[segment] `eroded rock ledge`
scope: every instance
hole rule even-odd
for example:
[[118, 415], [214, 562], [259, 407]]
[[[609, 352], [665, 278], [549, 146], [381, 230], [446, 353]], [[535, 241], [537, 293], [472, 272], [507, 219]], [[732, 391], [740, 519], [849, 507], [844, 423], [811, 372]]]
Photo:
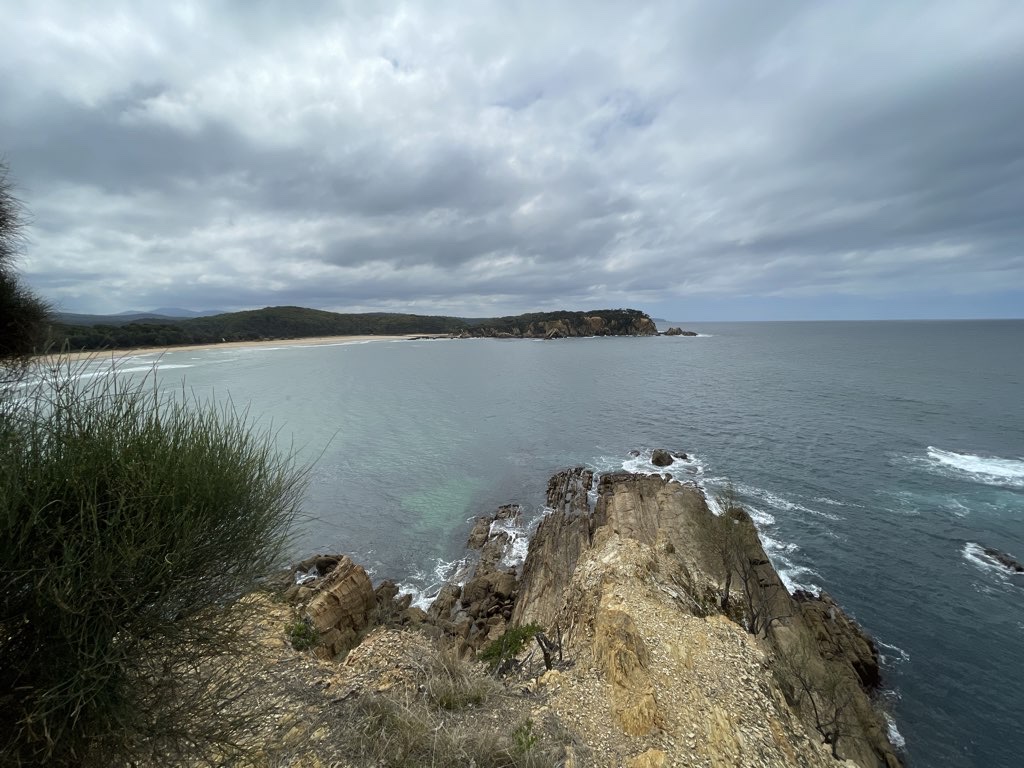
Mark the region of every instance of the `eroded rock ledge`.
[[308, 604], [308, 616], [322, 634], [349, 642], [362, 631], [344, 623], [323, 628], [346, 599], [360, 617], [383, 611], [399, 623], [418, 624], [468, 659], [511, 627], [535, 624], [561, 643], [562, 664], [527, 688], [546, 692], [542, 710], [557, 719], [576, 741], [633, 766], [834, 766], [843, 761], [866, 768], [897, 768], [901, 763], [886, 735], [885, 721], [872, 706], [871, 696], [881, 681], [875, 645], [828, 595], [789, 594], [765, 554], [749, 516], [738, 507], [715, 517], [698, 487], [659, 476], [612, 473], [595, 480], [592, 471], [580, 467], [556, 474], [548, 484], [547, 513], [533, 536], [526, 561], [518, 570], [502, 563], [510, 524], [522, 513], [514, 504], [476, 522], [468, 544], [480, 552], [476, 569], [462, 586], [446, 585], [426, 615], [417, 615], [390, 590], [376, 591], [344, 562], [331, 584], [352, 585], [357, 597], [327, 597], [332, 588], [319, 587]]

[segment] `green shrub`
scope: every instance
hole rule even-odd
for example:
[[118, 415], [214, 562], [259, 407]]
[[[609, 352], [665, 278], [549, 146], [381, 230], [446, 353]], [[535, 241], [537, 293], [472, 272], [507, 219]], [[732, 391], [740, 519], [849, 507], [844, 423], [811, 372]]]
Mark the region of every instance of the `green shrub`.
[[237, 599], [277, 565], [301, 494], [304, 473], [275, 453], [272, 435], [254, 430], [244, 414], [162, 396], [144, 383], [126, 384], [123, 377], [78, 378], [82, 370], [51, 369], [42, 380], [0, 396], [0, 724], [0, 765], [110, 764], [145, 753], [168, 757], [214, 745], [224, 754], [234, 739], [223, 702], [241, 682], [226, 673], [237, 648], [248, 602]]
[[528, 642], [534, 638], [537, 633], [544, 631], [539, 625], [532, 623], [507, 629], [500, 637], [491, 642], [480, 651], [477, 656], [478, 660], [486, 661], [492, 669], [496, 668], [506, 659], [512, 658], [519, 654]]
[[319, 641], [318, 635], [310, 624], [306, 621], [302, 619], [298, 619], [286, 626], [286, 633], [293, 648], [297, 651], [305, 651], [315, 646]]

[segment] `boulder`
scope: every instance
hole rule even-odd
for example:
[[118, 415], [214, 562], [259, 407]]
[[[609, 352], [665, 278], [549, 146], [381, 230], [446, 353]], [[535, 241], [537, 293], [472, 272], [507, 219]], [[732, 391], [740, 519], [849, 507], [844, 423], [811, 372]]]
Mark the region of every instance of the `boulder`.
[[449, 583], [444, 585], [431, 605], [428, 612], [430, 617], [435, 620], [446, 620], [452, 615], [453, 609], [458, 603], [462, 590], [458, 585]]
[[683, 334], [682, 328], [677, 327], [671, 327], [662, 334], [668, 336], [679, 336]]
[[492, 518], [481, 516], [476, 521], [467, 541], [467, 548], [476, 550], [481, 548], [486, 542], [489, 535]]
[[662, 467], [671, 465], [674, 461], [673, 457], [667, 450], [661, 449], [655, 449], [652, 454], [651, 463], [657, 466]]
[[400, 618], [402, 624], [419, 625], [428, 621], [429, 617], [427, 613], [420, 608], [415, 606], [409, 606], [401, 613]]
[[390, 580], [383, 580], [374, 591], [376, 599], [379, 605], [385, 606], [395, 600], [399, 593], [399, 589], [396, 583]]
[[314, 629], [321, 635], [321, 639], [331, 656], [345, 653], [357, 644], [360, 635], [370, 624], [377, 608], [377, 599], [370, 580], [364, 569], [343, 555], [329, 574], [318, 586], [317, 592], [306, 607], [306, 615]]

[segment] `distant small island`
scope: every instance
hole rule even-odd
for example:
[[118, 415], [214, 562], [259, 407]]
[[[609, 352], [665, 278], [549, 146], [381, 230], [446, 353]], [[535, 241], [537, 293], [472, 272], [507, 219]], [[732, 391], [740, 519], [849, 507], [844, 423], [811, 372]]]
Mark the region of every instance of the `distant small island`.
[[[48, 349], [71, 352], [146, 347], [162, 347], [339, 336], [392, 336], [416, 334], [462, 338], [518, 338], [547, 339], [592, 336], [659, 336], [656, 324], [646, 313], [632, 309], [603, 309], [584, 312], [568, 311], [543, 312], [493, 318], [467, 318], [391, 313], [344, 314], [291, 306], [285, 306], [199, 317], [143, 317], [126, 321], [113, 316], [77, 316], [56, 317], [47, 334]], [[664, 335], [697, 335], [692, 332], [672, 328]]]

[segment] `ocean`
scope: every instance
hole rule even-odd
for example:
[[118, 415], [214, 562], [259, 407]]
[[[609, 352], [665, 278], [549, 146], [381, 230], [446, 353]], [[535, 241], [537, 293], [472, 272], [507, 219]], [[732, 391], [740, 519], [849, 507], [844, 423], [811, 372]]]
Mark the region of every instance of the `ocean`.
[[[1020, 696], [1024, 686], [1024, 575], [1011, 575], [982, 556], [987, 545], [1024, 558], [1024, 321], [867, 322], [683, 324], [700, 337], [602, 338], [543, 341], [473, 339], [174, 351], [124, 360], [121, 371], [140, 376], [157, 361], [160, 384], [242, 408], [311, 470], [304, 517], [295, 537], [295, 553], [344, 552], [366, 565], [375, 579], [394, 578], [422, 602], [458, 572], [471, 519], [506, 502], [521, 502], [533, 522], [540, 518], [547, 478], [567, 465], [654, 472], [648, 460], [654, 447], [686, 452], [691, 460], [669, 470], [715, 493], [733, 487], [759, 526], [766, 549], [790, 586], [828, 591], [878, 640], [893, 734], [912, 766], [1018, 766], [1024, 759]], [[517, 533], [515, 558], [524, 556], [530, 525]]]

